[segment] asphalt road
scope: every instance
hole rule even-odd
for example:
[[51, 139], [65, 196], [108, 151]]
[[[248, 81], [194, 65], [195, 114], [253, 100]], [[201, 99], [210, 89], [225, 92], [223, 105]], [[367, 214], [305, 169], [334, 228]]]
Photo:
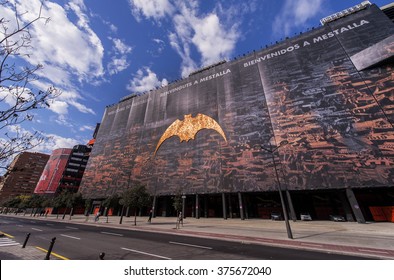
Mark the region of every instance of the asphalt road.
[[52, 238], [57, 237], [52, 252], [69, 259], [76, 260], [97, 260], [101, 252], [105, 253], [105, 260], [149, 260], [172, 259], [191, 260], [195, 259], [202, 260], [216, 259], [223, 260], [240, 260], [244, 259], [265, 260], [343, 260], [347, 259], [351, 260], [364, 259], [359, 257], [328, 253], [275, 247], [194, 237], [157, 233], [102, 227], [98, 225], [84, 225], [61, 222], [34, 220], [12, 217], [1, 216], [0, 221], [0, 230], [15, 237], [16, 241], [23, 244], [27, 233], [31, 233], [28, 245], [48, 249]]

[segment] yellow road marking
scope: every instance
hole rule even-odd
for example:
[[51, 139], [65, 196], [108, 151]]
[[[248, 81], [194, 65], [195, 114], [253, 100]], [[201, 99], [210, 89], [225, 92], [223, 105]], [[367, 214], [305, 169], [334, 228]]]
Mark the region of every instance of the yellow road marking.
[[[69, 259], [65, 257], [55, 253], [51, 252], [51, 256], [52, 255], [60, 259], [66, 260], [70, 260]], [[36, 248], [46, 253], [49, 251], [45, 249], [37, 246], [34, 248]]]
[[0, 234], [4, 234], [6, 236], [10, 238], [14, 238], [14, 236], [7, 234], [1, 231], [0, 230]]

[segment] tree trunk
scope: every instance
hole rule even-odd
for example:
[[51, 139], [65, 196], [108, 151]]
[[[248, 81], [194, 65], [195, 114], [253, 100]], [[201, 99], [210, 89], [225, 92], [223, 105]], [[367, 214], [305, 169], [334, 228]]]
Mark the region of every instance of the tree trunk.
[[64, 220], [66, 214], [67, 208], [66, 206], [65, 208], [62, 219]]
[[134, 226], [136, 226], [137, 212], [137, 207], [135, 210], [135, 217], [134, 222]]
[[70, 211], [69, 219], [71, 220], [71, 217], [73, 213], [73, 208], [74, 210], [73, 206]]
[[123, 205], [121, 211], [121, 215], [120, 219], [119, 224], [122, 224], [124, 210], [124, 206]]

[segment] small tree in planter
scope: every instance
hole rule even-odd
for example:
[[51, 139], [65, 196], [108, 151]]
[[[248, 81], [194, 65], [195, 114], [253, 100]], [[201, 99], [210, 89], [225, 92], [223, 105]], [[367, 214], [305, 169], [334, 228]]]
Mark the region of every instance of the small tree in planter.
[[182, 193], [180, 189], [178, 189], [176, 195], [172, 198], [173, 202], [173, 206], [176, 212], [177, 221], [176, 226], [177, 230], [179, 227], [180, 222], [181, 224], [181, 217], [180, 213], [182, 209]]
[[122, 211], [120, 223], [122, 223], [123, 213], [124, 207], [130, 207], [135, 209], [135, 214], [134, 225], [136, 226], [137, 222], [136, 224], [137, 214], [138, 210], [146, 206], [150, 205], [151, 201], [151, 199], [150, 195], [147, 191], [145, 186], [137, 184], [138, 185], [133, 186], [132, 188], [128, 189], [122, 193], [121, 198], [119, 202], [123, 207], [122, 206]]

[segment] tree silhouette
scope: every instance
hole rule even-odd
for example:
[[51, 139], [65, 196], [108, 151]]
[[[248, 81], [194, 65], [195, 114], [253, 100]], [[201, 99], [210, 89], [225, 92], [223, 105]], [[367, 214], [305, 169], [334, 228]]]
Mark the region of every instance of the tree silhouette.
[[[142, 208], [146, 206], [150, 205], [150, 201], [151, 199], [150, 195], [147, 191], [145, 186], [137, 184], [131, 188], [126, 190], [121, 194], [121, 198], [119, 202], [122, 206], [130, 207], [135, 209], [135, 213], [134, 224], [136, 227], [136, 223], [137, 211]], [[122, 208], [122, 214], [121, 214], [123, 217], [123, 210]]]
[[0, 138], [0, 168], [4, 168], [13, 155], [36, 147], [47, 139], [43, 134], [38, 131], [29, 132], [23, 129], [19, 126], [22, 122], [34, 120], [32, 111], [42, 108], [47, 108], [50, 106], [49, 101], [59, 95], [59, 91], [52, 86], [45, 90], [32, 91], [33, 86], [32, 83], [38, 79], [37, 71], [43, 68], [42, 64], [33, 65], [29, 64], [24, 58], [29, 57], [32, 47], [32, 36], [29, 30], [36, 21], [49, 21], [49, 18], [43, 17], [41, 13], [42, 5], [39, 13], [32, 21], [25, 21], [21, 19], [22, 15], [28, 12], [19, 13], [17, 5], [5, 0], [0, 0], [0, 7], [12, 10], [14, 14], [12, 18], [5, 18], [2, 14], [0, 17], [0, 131], [5, 132], [4, 137]]

